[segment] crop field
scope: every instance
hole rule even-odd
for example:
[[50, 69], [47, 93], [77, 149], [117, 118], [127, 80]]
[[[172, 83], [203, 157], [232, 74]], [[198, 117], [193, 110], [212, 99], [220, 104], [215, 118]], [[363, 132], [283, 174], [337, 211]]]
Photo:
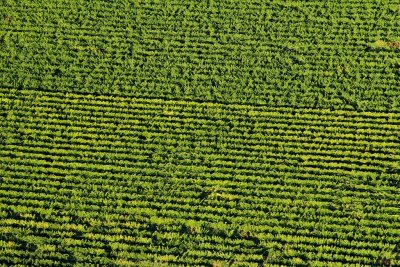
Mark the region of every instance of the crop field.
[[99, 0], [1, 0], [0, 5], [0, 266], [255, 266], [400, 266], [400, 0], [319, 1], [291, 0], [160, 1], [130, 0], [103, 1]]

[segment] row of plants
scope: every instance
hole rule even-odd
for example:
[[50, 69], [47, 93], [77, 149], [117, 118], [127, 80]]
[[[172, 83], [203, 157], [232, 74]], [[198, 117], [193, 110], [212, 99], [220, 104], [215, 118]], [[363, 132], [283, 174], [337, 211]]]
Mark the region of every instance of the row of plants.
[[5, 119], [1, 124], [1, 145], [0, 228], [3, 232], [0, 262], [7, 265], [66, 265], [83, 264], [124, 266], [154, 264], [209, 266], [305, 265], [316, 266], [387, 263], [397, 264], [396, 245], [400, 237], [399, 207], [398, 180], [399, 143], [396, 137], [400, 131], [397, 114], [370, 113], [259, 107], [215, 104], [136, 98], [109, 98], [101, 96], [23, 91], [18, 95], [3, 89], [0, 94]]

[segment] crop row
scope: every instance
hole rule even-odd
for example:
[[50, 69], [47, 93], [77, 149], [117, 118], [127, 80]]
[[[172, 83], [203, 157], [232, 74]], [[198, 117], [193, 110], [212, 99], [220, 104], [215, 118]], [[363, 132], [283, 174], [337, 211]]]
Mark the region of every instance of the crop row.
[[400, 236], [398, 180], [399, 114], [345, 112], [341, 111], [271, 108], [135, 98], [124, 98], [24, 91], [18, 94], [2, 89], [0, 93], [4, 120], [1, 124], [0, 217], [1, 241], [0, 262], [4, 264], [47, 265], [81, 263], [107, 265], [152, 264], [189, 265], [236, 264], [240, 266], [258, 266], [263, 263], [294, 265], [307, 263], [317, 266], [329, 264], [358, 264], [369, 265], [389, 252], [394, 262], [395, 248]]
[[26, 109], [26, 103], [32, 103], [36, 108], [47, 107], [50, 109], [61, 110], [73, 106], [75, 110], [83, 111], [87, 110], [94, 111], [107, 111], [115, 113], [115, 117], [120, 113], [128, 114], [136, 111], [153, 112], [160, 114], [166, 111], [178, 111], [181, 113], [173, 116], [185, 115], [184, 118], [204, 118], [212, 121], [214, 117], [223, 115], [229, 118], [234, 118], [239, 119], [247, 116], [251, 116], [259, 119], [292, 117], [300, 116], [304, 119], [313, 120], [316, 122], [331, 121], [347, 123], [361, 122], [378, 124], [392, 121], [396, 122], [400, 121], [400, 115], [396, 112], [357, 112], [351, 111], [307, 108], [297, 109], [290, 107], [270, 107], [263, 105], [225, 104], [200, 101], [170, 100], [153, 98], [133, 97], [125, 97], [116, 95], [88, 94], [65, 92], [55, 92], [45, 91], [38, 89], [31, 89], [23, 90], [0, 87], [1, 101], [5, 107], [17, 107], [22, 109]]
[[399, 107], [397, 35], [399, 15], [397, 1], [378, 3], [371, 1], [338, 3], [302, 2], [291, 3], [283, 1], [264, 2], [260, 1], [231, 2], [209, 1], [196, 2], [158, 1], [135, 2], [121, 1], [112, 4], [97, 0], [89, 4], [49, 2], [17, 3], [8, 2], [0, 8], [4, 16], [0, 21], [1, 29], [0, 71], [2, 76], [0, 86], [26, 89], [37, 88], [54, 91], [97, 93], [110, 93], [122, 96], [147, 96], [155, 98], [190, 99], [244, 103], [261, 103], [270, 106], [310, 107], [378, 111], [398, 111]]

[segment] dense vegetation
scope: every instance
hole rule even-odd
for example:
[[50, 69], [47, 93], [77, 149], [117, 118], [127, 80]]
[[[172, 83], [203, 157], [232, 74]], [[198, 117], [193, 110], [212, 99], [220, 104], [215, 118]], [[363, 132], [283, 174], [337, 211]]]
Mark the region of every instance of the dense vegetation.
[[400, 0], [327, 1], [252, 0], [240, 1], [196, 1], [166, 0], [162, 1], [132, 0], [104, 1], [60, 0], [44, 0], [28, 1], [4, 0], [0, 7], [0, 24], [1, 48], [0, 53], [1, 85], [13, 88], [40, 88], [44, 90], [103, 93], [144, 97], [231, 102], [261, 103], [270, 106], [287, 106], [361, 110], [399, 110], [400, 104], [400, 52]]
[[1, 105], [6, 111], [1, 134], [3, 149], [0, 153], [2, 185], [1, 191], [2, 215], [2, 261], [6, 263], [20, 263], [44, 265], [48, 263], [84, 263], [121, 265], [139, 261], [198, 264], [230, 263], [234, 266], [256, 266], [265, 263], [326, 265], [327, 262], [371, 264], [383, 256], [393, 261], [397, 253], [395, 249], [400, 237], [399, 205], [400, 201], [399, 173], [400, 114], [276, 108], [115, 97], [98, 97], [73, 94], [2, 90]]
[[400, 266], [400, 1], [395, 1], [321, 1], [257, 0], [235, 1], [57, 0], [5, 0], [0, 3], [0, 265], [9, 266], [256, 266]]

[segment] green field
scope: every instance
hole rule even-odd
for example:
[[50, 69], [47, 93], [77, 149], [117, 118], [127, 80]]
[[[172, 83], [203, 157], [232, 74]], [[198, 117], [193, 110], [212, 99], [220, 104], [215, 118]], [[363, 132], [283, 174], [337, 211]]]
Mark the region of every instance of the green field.
[[0, 4], [0, 266], [7, 266], [313, 266], [400, 266], [400, 1], [342, 1], [271, 0], [217, 1], [172, 0], [158, 1], [2, 0]]

